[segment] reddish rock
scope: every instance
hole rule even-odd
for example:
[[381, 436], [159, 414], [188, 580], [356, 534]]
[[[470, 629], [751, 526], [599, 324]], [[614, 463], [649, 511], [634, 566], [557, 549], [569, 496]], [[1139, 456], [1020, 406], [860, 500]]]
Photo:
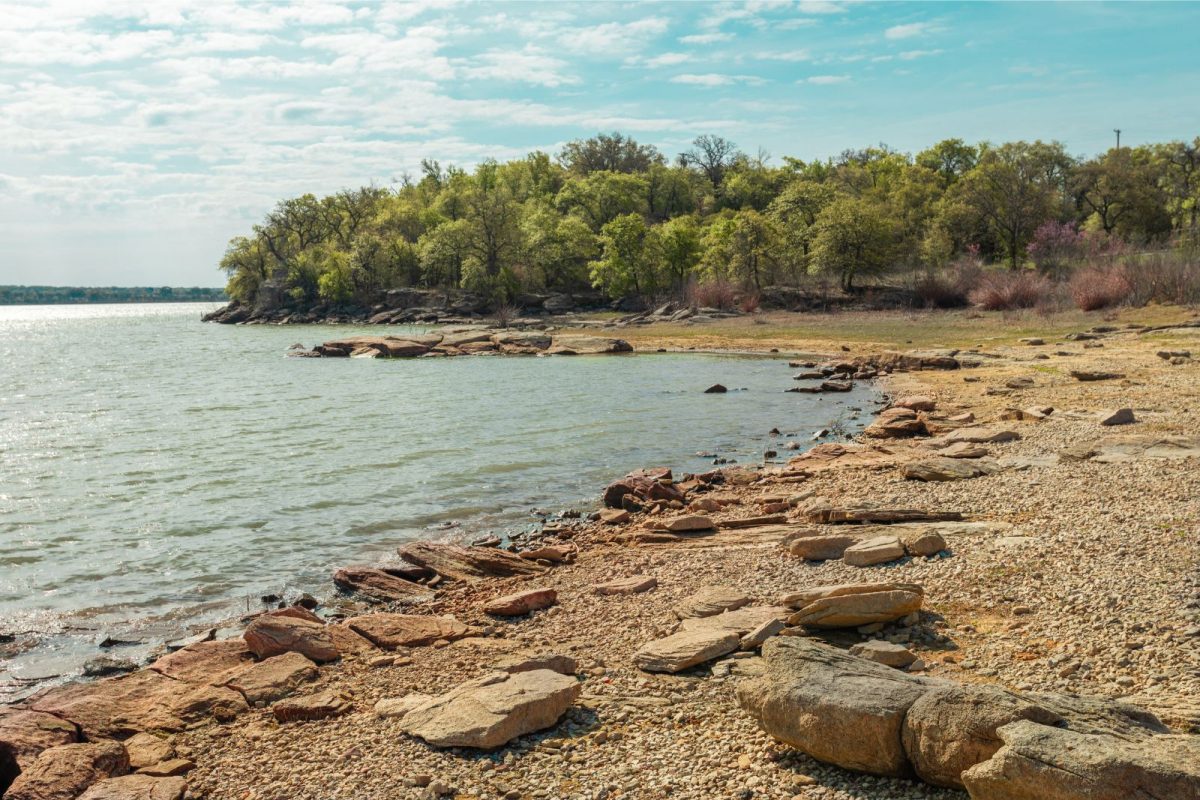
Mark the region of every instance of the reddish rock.
[[351, 629], [379, 647], [390, 650], [400, 647], [426, 646], [443, 639], [451, 641], [465, 637], [468, 632], [467, 626], [451, 616], [411, 615], [387, 613], [377, 613], [350, 618], [345, 622]]
[[484, 611], [490, 615], [503, 616], [517, 616], [526, 614], [549, 607], [555, 604], [557, 600], [556, 590], [543, 588], [527, 590], [491, 600], [484, 607]]
[[378, 568], [366, 566], [349, 566], [337, 570], [333, 576], [333, 581], [339, 589], [357, 594], [372, 601], [406, 604], [424, 603], [433, 599], [435, 593], [428, 587], [393, 575]]
[[300, 653], [291, 652], [269, 658], [244, 670], [241, 674], [231, 680], [228, 685], [241, 693], [250, 704], [273, 702], [291, 694], [302, 684], [316, 679], [318, 671], [314, 663]]
[[640, 575], [617, 579], [592, 586], [594, 593], [598, 595], [624, 595], [642, 593], [657, 587], [657, 579], [652, 576]]
[[186, 790], [186, 781], [181, 777], [155, 777], [144, 775], [130, 775], [102, 780], [93, 784], [78, 800], [181, 800]]
[[151, 665], [150, 669], [174, 679], [190, 683], [204, 683], [221, 686], [234, 676], [255, 662], [255, 657], [244, 639], [236, 638], [226, 640], [202, 642], [190, 645], [160, 658]]
[[399, 556], [405, 561], [430, 570], [449, 580], [473, 581], [489, 577], [509, 577], [540, 574], [545, 568], [505, 551], [483, 547], [469, 547], [429, 542], [414, 542], [401, 546], [398, 550]]
[[326, 690], [316, 694], [284, 700], [274, 705], [272, 710], [276, 719], [281, 722], [289, 722], [318, 720], [345, 714], [354, 709], [350, 697], [343, 693], [333, 690]]
[[321, 625], [325, 624], [325, 621], [311, 611], [298, 605], [295, 605], [267, 612], [264, 616], [285, 617], [303, 620]]
[[4, 795], [5, 800], [74, 800], [92, 784], [102, 779], [125, 774], [129, 768], [128, 756], [123, 745], [114, 741], [68, 744], [46, 749], [18, 775]]
[[188, 723], [211, 719], [228, 722], [249, 708], [238, 692], [224, 687], [185, 683], [148, 669], [122, 676], [84, 684], [75, 684], [52, 689], [32, 704], [33, 710], [53, 714], [78, 725], [88, 740], [123, 736], [146, 731], [178, 732], [185, 729]]
[[248, 626], [243, 636], [251, 651], [261, 659], [289, 652], [298, 652], [319, 663], [336, 660], [340, 653], [325, 625], [290, 617], [264, 616], [256, 619]]
[[131, 769], [136, 770], [175, 758], [174, 747], [167, 739], [148, 733], [139, 733], [124, 742], [128, 755]]
[[[6, 783], [6, 769], [25, 769], [40, 753], [48, 748], [78, 742], [78, 734], [74, 725], [50, 714], [7, 709], [0, 713], [0, 795]], [[11, 766], [5, 764], [6, 757], [13, 759]], [[15, 773], [7, 776], [8, 781], [15, 777]]]
[[325, 628], [332, 638], [339, 651], [344, 657], [351, 654], [360, 656], [368, 654], [377, 654], [378, 651], [374, 644], [353, 630], [344, 623], [328, 624]]

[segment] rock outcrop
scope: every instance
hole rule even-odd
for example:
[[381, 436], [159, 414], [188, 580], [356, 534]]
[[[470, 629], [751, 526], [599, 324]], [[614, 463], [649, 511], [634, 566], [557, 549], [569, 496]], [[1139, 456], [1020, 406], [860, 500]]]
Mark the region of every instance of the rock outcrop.
[[491, 577], [512, 577], [541, 574], [546, 568], [511, 553], [493, 548], [426, 542], [412, 542], [398, 548], [399, 557], [407, 562], [427, 569], [448, 580], [469, 582]]
[[125, 774], [129, 769], [128, 755], [123, 745], [115, 741], [92, 742], [61, 745], [44, 750], [19, 774], [4, 794], [5, 800], [74, 800], [92, 784], [102, 779]]
[[817, 587], [786, 595], [780, 603], [797, 611], [788, 618], [788, 624], [825, 629], [855, 627], [880, 622], [891, 622], [920, 610], [923, 600], [923, 589], [919, 585], [903, 583], [870, 583], [866, 584], [849, 584]]
[[739, 648], [741, 636], [736, 632], [716, 627], [703, 626], [687, 630], [644, 644], [634, 655], [634, 664], [646, 672], [675, 673], [735, 651]]
[[318, 663], [322, 663], [339, 659], [340, 653], [325, 625], [291, 617], [264, 615], [253, 620], [243, 633], [243, 637], [252, 652], [260, 659], [268, 658], [290, 652], [296, 652]]
[[440, 640], [451, 641], [465, 637], [469, 631], [468, 627], [452, 616], [413, 615], [390, 613], [376, 613], [349, 618], [345, 621], [348, 627], [378, 647], [389, 650], [401, 647], [426, 646]]
[[333, 583], [341, 590], [358, 595], [371, 601], [404, 604], [415, 604], [430, 601], [434, 596], [433, 589], [391, 574], [380, 568], [367, 566], [349, 566], [334, 571]]

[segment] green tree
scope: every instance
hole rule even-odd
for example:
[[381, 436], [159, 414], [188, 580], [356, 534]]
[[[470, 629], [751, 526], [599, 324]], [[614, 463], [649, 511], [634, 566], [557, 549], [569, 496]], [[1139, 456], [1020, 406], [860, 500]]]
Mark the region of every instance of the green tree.
[[622, 215], [632, 213], [645, 214], [647, 198], [646, 180], [643, 176], [607, 171], [597, 171], [582, 177], [568, 179], [556, 197], [556, 206], [564, 213], [573, 214], [584, 220], [597, 233], [609, 222]]
[[816, 270], [838, 276], [843, 290], [851, 292], [856, 277], [862, 275], [878, 275], [886, 271], [892, 262], [892, 245], [893, 229], [881, 207], [856, 198], [844, 197], [835, 200], [822, 211], [816, 223], [816, 234], [813, 245], [813, 266]]
[[603, 228], [600, 235], [601, 256], [589, 264], [592, 284], [612, 298], [631, 296], [644, 297], [652, 295], [659, 287], [657, 264], [657, 255], [649, 228], [641, 215], [632, 213], [619, 216], [607, 223]]
[[658, 253], [664, 273], [668, 277], [673, 288], [679, 290], [683, 288], [700, 261], [703, 238], [700, 226], [695, 217], [689, 215], [676, 217], [653, 229]]

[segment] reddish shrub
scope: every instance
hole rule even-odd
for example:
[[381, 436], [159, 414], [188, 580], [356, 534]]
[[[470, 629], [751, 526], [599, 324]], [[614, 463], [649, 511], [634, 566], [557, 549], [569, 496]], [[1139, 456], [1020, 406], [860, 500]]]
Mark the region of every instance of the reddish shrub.
[[761, 296], [757, 293], [751, 293], [744, 296], [738, 304], [739, 310], [744, 313], [752, 313], [758, 310], [761, 304]]
[[687, 293], [689, 304], [695, 307], [703, 307], [729, 310], [735, 307], [737, 293], [733, 285], [723, 279], [689, 285]]
[[1133, 283], [1123, 268], [1098, 268], [1090, 267], [1077, 271], [1071, 278], [1069, 288], [1072, 299], [1077, 307], [1084, 311], [1092, 311], [1117, 305], [1127, 300], [1133, 292]]
[[981, 276], [976, 286], [969, 295], [972, 302], [987, 310], [1006, 310], [1034, 308], [1053, 292], [1053, 283], [1045, 277], [1034, 272], [1019, 271], [1017, 272], [990, 272]]

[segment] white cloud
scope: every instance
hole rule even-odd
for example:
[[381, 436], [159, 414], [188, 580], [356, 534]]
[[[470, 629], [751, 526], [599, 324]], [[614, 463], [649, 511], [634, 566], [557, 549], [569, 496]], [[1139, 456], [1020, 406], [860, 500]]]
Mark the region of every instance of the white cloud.
[[847, 75], [815, 75], [802, 80], [801, 82], [816, 85], [834, 85], [848, 82], [852, 79]]
[[828, 0], [802, 0], [798, 5], [798, 9], [803, 13], [808, 14], [828, 14], [845, 13], [847, 4]]
[[527, 48], [522, 51], [511, 51], [491, 50], [471, 59], [460, 71], [463, 77], [475, 79], [525, 83], [553, 88], [580, 82], [577, 77], [565, 73], [567, 62], [547, 55], [534, 48]]
[[940, 49], [933, 49], [931, 50], [914, 50], [902, 52], [899, 54], [899, 58], [903, 60], [914, 60], [920, 58], [938, 55], [944, 52]]
[[917, 22], [897, 25], [887, 28], [884, 34], [885, 38], [889, 40], [900, 40], [910, 38], [932, 32], [934, 29], [932, 24], [928, 22]]
[[652, 17], [626, 23], [614, 22], [583, 28], [569, 29], [561, 33], [561, 43], [571, 51], [600, 55], [610, 55], [614, 53], [622, 53], [640, 49], [645, 42], [665, 32], [668, 27], [668, 22], [665, 18]]
[[780, 61], [787, 62], [801, 62], [811, 60], [812, 56], [808, 50], [800, 49], [788, 51], [761, 51], [751, 54], [754, 58], [762, 60]]
[[669, 80], [674, 83], [707, 86], [711, 87], [737, 84], [760, 85], [767, 81], [757, 76], [745, 75], [733, 75], [714, 73], [705, 73], [703, 74], [683, 74], [674, 76]]
[[735, 38], [734, 33], [722, 32], [714, 32], [712, 33], [697, 34], [687, 35], [679, 38], [680, 42], [686, 44], [709, 44], [731, 40]]
[[688, 62], [692, 60], [692, 56], [686, 53], [672, 52], [667, 52], [659, 55], [645, 59], [643, 63], [648, 67], [654, 68], [666, 66], [673, 66]]

